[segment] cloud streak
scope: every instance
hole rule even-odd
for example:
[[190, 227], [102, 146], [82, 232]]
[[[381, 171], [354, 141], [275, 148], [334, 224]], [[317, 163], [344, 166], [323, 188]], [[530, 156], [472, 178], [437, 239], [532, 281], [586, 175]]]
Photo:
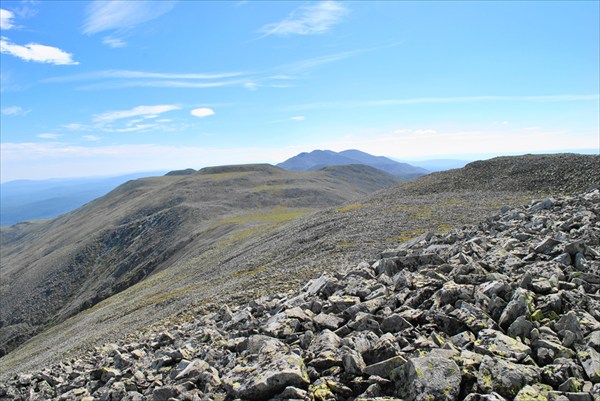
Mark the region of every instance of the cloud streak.
[[0, 40], [0, 52], [20, 58], [25, 61], [31, 61], [41, 63], [46, 63], [58, 65], [76, 65], [80, 63], [73, 60], [72, 55], [58, 48], [35, 43], [31, 43], [24, 45], [18, 45], [10, 42], [8, 38], [2, 37]]
[[1, 109], [1, 114], [7, 116], [24, 116], [28, 114], [30, 110], [25, 110], [19, 106], [9, 106], [11, 107], [6, 107]]
[[600, 94], [594, 94], [590, 95], [558, 95], [536, 96], [476, 96], [454, 97], [437, 97], [415, 98], [393, 99], [346, 101], [319, 102], [294, 105], [285, 110], [290, 111], [320, 109], [353, 108], [391, 106], [407, 105], [430, 104], [474, 103], [485, 102], [563, 102], [586, 101], [596, 101], [600, 100]]
[[60, 134], [52, 133], [42, 133], [35, 136], [42, 139], [48, 139], [53, 140], [57, 139], [61, 136]]
[[110, 123], [116, 120], [140, 116], [146, 119], [154, 118], [161, 114], [166, 112], [180, 109], [181, 107], [174, 105], [157, 105], [153, 106], [137, 106], [130, 110], [110, 111], [96, 115], [93, 119], [94, 122], [103, 124]]
[[309, 5], [300, 7], [294, 10], [288, 17], [281, 21], [264, 25], [259, 30], [259, 32], [265, 34], [261, 37], [272, 35], [280, 35], [284, 36], [293, 35], [309, 35], [322, 34], [330, 30], [333, 26], [338, 24], [348, 12], [348, 9], [340, 3], [335, 1], [320, 1]]
[[124, 1], [94, 1], [86, 8], [86, 14], [83, 26], [83, 33], [88, 35], [110, 30], [120, 30], [129, 29], [148, 21], [155, 19], [168, 12], [174, 7], [175, 2], [171, 1], [144, 1], [140, 0], [132, 1], [126, 0]]

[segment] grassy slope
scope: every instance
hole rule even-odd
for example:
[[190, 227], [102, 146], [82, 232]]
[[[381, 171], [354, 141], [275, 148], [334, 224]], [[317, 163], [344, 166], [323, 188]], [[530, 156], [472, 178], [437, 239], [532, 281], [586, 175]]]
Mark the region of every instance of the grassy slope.
[[[159, 177], [130, 181], [109, 194], [69, 214], [45, 223], [23, 225], [3, 231], [0, 298], [3, 304], [0, 314], [4, 324], [0, 331], [6, 341], [14, 340], [14, 325], [30, 324], [31, 330], [39, 330], [70, 317], [152, 275], [163, 271], [182, 261], [182, 267], [175, 278], [164, 281], [170, 284], [180, 281], [187, 282], [198, 264], [216, 263], [223, 258], [221, 251], [260, 233], [268, 233], [286, 222], [323, 207], [342, 203], [347, 200], [397, 182], [395, 178], [370, 168], [359, 168], [354, 171], [332, 171], [290, 172], [267, 165], [226, 167], [206, 169], [194, 175]], [[211, 259], [213, 255], [219, 255], [219, 259]]]

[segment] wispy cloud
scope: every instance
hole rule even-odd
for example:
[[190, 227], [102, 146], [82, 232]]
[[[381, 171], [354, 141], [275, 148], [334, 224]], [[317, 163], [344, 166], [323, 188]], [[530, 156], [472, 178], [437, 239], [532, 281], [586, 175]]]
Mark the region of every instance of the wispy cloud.
[[335, 25], [341, 22], [342, 18], [348, 13], [348, 9], [339, 2], [333, 1], [320, 1], [306, 6], [302, 6], [294, 10], [288, 17], [281, 21], [273, 23], [267, 24], [260, 28], [259, 32], [264, 34], [263, 37], [270, 35], [308, 35], [321, 34], [327, 32]]
[[126, 0], [124, 1], [94, 1], [87, 7], [83, 30], [84, 34], [93, 34], [109, 30], [125, 29], [134, 27], [140, 24], [156, 18], [170, 11], [175, 5], [175, 1], [146, 1], [140, 0], [132, 1]]
[[291, 117], [290, 119], [296, 121], [304, 121], [306, 119], [305, 116], [293, 116], [295, 117]]
[[175, 105], [157, 105], [153, 106], [137, 106], [130, 110], [110, 111], [94, 116], [93, 121], [96, 123], [110, 123], [116, 120], [133, 117], [140, 116], [144, 118], [155, 118], [159, 115], [166, 112], [180, 109], [182, 107]]
[[128, 45], [127, 44], [123, 39], [111, 37], [112, 36], [107, 36], [103, 38], [102, 43], [112, 48], [120, 48], [125, 47]]
[[0, 40], [0, 52], [20, 58], [25, 61], [32, 61], [42, 63], [48, 63], [58, 65], [76, 65], [80, 63], [73, 60], [72, 55], [58, 48], [35, 43], [31, 43], [24, 45], [19, 45], [11, 43], [8, 38], [2, 37]]
[[193, 116], [201, 118], [207, 117], [215, 114], [214, 110], [210, 108], [199, 108], [191, 110], [190, 114]]
[[89, 73], [77, 74], [47, 78], [41, 81], [48, 83], [72, 82], [81, 81], [89, 81], [107, 79], [159, 79], [163, 80], [167, 79], [176, 80], [203, 80], [220, 79], [236, 77], [249, 74], [245, 72], [200, 73], [168, 73], [125, 70], [104, 70]]
[[60, 134], [52, 133], [42, 133], [35, 136], [42, 139], [48, 139], [53, 140], [57, 139], [62, 136]]
[[30, 111], [31, 110], [25, 110], [19, 106], [9, 106], [11, 107], [6, 107], [1, 109], [1, 114], [7, 116], [23, 116], [27, 115]]
[[292, 73], [296, 73], [305, 70], [311, 69], [318, 66], [342, 60], [359, 54], [367, 50], [354, 50], [352, 51], [348, 51], [331, 54], [302, 60], [292, 63], [284, 65], [280, 67], [281, 69]]
[[69, 123], [61, 126], [62, 128], [73, 131], [81, 131], [90, 130], [88, 129], [92, 128], [87, 125], [78, 123]]
[[379, 107], [384, 106], [411, 105], [421, 104], [468, 103], [491, 102], [562, 102], [585, 101], [596, 101], [600, 100], [600, 94], [594, 94], [590, 95], [565, 95], [519, 96], [476, 96], [454, 97], [438, 97], [416, 98], [390, 99], [347, 101], [317, 102], [294, 105], [285, 109], [289, 111], [320, 109], [345, 108]]
[[98, 141], [102, 140], [101, 139], [99, 136], [93, 135], [83, 135], [81, 138], [87, 141], [93, 142]]
[[242, 86], [252, 81], [252, 77], [253, 73], [247, 72], [240, 72], [190, 73], [148, 72], [143, 71], [121, 70], [105, 70], [88, 73], [52, 77], [42, 80], [43, 83], [53, 83], [74, 82], [97, 81], [80, 87], [77, 89], [88, 90], [117, 89], [121, 88], [144, 87], [175, 88], [197, 88], [195, 89], [229, 86]]
[[0, 29], [5, 30], [9, 30], [13, 28], [14, 26], [13, 20], [14, 16], [13, 12], [10, 11], [5, 9], [0, 9]]

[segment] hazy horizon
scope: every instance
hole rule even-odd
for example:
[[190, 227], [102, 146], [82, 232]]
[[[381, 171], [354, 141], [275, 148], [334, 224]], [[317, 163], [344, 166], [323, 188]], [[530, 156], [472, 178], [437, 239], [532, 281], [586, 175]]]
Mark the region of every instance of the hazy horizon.
[[[190, 168], [197, 170], [206, 167], [216, 166], [225, 164], [208, 164], [197, 166], [189, 166], [175, 169], [118, 171], [111, 174], [87, 175], [57, 176], [47, 176], [42, 175], [38, 178], [23, 178], [11, 179], [4, 181], [0, 181], [0, 185], [19, 181], [28, 181], [77, 180], [109, 178], [143, 173], [154, 174], [164, 174], [170, 171], [181, 169]], [[465, 161], [470, 162], [480, 160], [486, 160], [503, 156], [517, 156], [524, 155], [524, 153], [504, 154], [491, 154], [469, 155], [461, 154], [455, 155], [446, 155], [450, 157], [437, 157], [434, 155], [421, 158], [404, 158], [402, 159], [386, 155], [373, 155], [376, 156], [384, 156], [399, 162], [405, 162], [417, 166], [419, 162], [425, 162], [435, 160], [448, 160]], [[600, 154], [600, 151], [593, 149], [576, 149], [574, 150], [560, 150], [544, 152], [530, 152], [530, 154], [553, 154], [564, 153], [587, 154]], [[276, 161], [260, 161], [244, 163], [227, 163], [230, 164], [241, 164], [264, 163], [275, 165], [286, 160], [278, 160]], [[303, 152], [310, 152], [317, 149], [311, 149]], [[297, 155], [295, 154], [289, 157]]]
[[447, 158], [468, 160], [529, 153], [584, 152], [597, 153], [600, 148], [600, 54], [599, 2], [343, 2], [339, 1], [265, 2], [236, 1], [224, 2], [126, 1], [35, 2], [3, 1], [0, 9], [1, 44], [0, 182], [28, 179], [105, 176], [230, 164], [266, 162], [275, 164], [304, 151], [354, 149], [405, 161]]

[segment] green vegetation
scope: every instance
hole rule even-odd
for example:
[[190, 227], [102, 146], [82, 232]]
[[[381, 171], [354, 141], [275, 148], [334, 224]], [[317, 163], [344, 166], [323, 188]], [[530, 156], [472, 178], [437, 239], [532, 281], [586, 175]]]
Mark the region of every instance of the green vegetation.
[[303, 216], [311, 212], [310, 210], [302, 209], [296, 209], [278, 206], [262, 213], [247, 213], [221, 219], [219, 223], [232, 223], [242, 225], [257, 223], [282, 223], [291, 221]]
[[352, 204], [341, 207], [336, 210], [339, 213], [345, 213], [361, 209], [365, 207], [363, 204], [361, 204], [355, 203], [357, 204]]

